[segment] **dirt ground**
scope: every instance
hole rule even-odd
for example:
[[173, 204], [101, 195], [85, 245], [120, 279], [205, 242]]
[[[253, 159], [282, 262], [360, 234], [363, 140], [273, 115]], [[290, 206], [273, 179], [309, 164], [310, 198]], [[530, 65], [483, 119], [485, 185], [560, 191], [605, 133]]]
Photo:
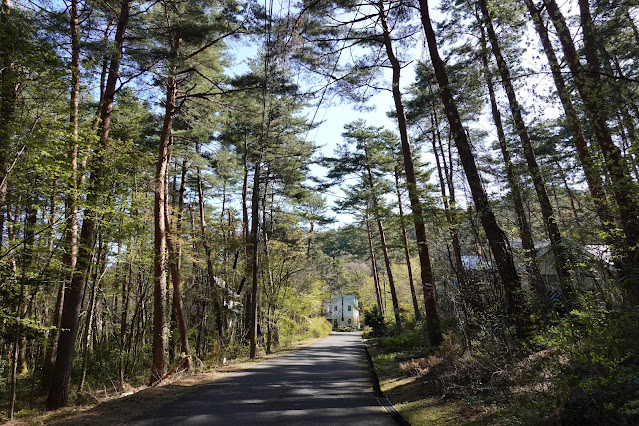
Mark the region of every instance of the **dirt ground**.
[[272, 354], [259, 357], [254, 360], [247, 360], [240, 362], [232, 362], [227, 365], [208, 372], [197, 373], [188, 375], [184, 374], [177, 374], [154, 387], [140, 387], [119, 396], [100, 401], [91, 405], [66, 407], [52, 412], [46, 412], [36, 415], [32, 414], [22, 418], [18, 418], [8, 424], [13, 426], [40, 425], [79, 425], [112, 426], [125, 424], [145, 413], [153, 410], [187, 392], [197, 392], [197, 388], [220, 379], [231, 372], [246, 369], [253, 365], [285, 354], [310, 344], [319, 339], [312, 339], [298, 344], [294, 347], [280, 350]]

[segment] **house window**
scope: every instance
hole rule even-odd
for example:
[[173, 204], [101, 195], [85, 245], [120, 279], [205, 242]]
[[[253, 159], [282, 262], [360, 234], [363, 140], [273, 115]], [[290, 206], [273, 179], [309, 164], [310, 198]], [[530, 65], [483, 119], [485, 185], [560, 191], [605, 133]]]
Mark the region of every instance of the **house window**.
[[352, 309], [351, 305], [348, 305], [348, 310], [349, 312], [352, 310], [351, 307]]
[[348, 325], [350, 326], [352, 322], [352, 320], [350, 319], [348, 319]]

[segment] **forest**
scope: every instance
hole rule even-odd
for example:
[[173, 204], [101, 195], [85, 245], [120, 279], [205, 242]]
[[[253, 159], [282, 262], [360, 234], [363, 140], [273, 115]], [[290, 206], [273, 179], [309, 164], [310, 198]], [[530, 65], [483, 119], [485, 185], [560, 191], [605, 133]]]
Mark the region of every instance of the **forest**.
[[[639, 5], [634, 0], [452, 0], [301, 0], [297, 2], [235, 0], [2, 0], [0, 41], [0, 421], [94, 400], [96, 393], [118, 395], [138, 386], [156, 385], [178, 370], [186, 374], [207, 370], [231, 360], [253, 358], [330, 331], [321, 304], [335, 294], [356, 294], [366, 317], [366, 335], [377, 343], [377, 362], [390, 362], [400, 376], [423, 383], [413, 398], [435, 393], [476, 406], [499, 407], [503, 422], [546, 423], [609, 422], [628, 424], [639, 419]], [[339, 141], [314, 140], [324, 108], [353, 108]], [[386, 113], [394, 126], [380, 126], [370, 119], [371, 97], [381, 94], [393, 102]]]

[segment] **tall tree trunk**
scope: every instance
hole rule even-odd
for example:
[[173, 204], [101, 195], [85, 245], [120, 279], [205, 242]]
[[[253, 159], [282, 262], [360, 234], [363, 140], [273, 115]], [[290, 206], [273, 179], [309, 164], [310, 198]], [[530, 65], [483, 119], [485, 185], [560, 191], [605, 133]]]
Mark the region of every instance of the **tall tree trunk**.
[[368, 148], [365, 148], [366, 162], [365, 166], [367, 173], [368, 181], [371, 193], [371, 198], [374, 215], [377, 223], [383, 255], [391, 292], [391, 295], [394, 311], [397, 330], [401, 331], [401, 316], [396, 292], [394, 279], [391, 267], [390, 259], [388, 253], [384, 228], [381, 220], [379, 217], [379, 208], [375, 191], [373, 175], [371, 169]]
[[402, 328], [401, 320], [401, 316], [394, 279], [392, 272], [390, 260], [387, 246], [385, 233], [383, 225], [381, 220], [378, 218], [376, 218], [377, 223], [380, 237], [380, 241], [384, 258], [389, 284], [395, 317], [396, 325], [399, 332]]
[[439, 129], [439, 122], [434, 104], [433, 106], [431, 118], [433, 128], [432, 143], [433, 152], [435, 157], [444, 208], [445, 213], [449, 227], [449, 233], [453, 249], [454, 262], [453, 267], [463, 293], [465, 285], [465, 273], [461, 255], [461, 246], [459, 236], [458, 227], [449, 202], [449, 198], [446, 193], [446, 185], [451, 191], [451, 198], [455, 198], [452, 192], [452, 182], [444, 182], [448, 178], [443, 150], [441, 154], [444, 165], [444, 171], [442, 171], [442, 166], [440, 163], [440, 155], [438, 155], [437, 140], [441, 146], [441, 137]]
[[258, 305], [257, 301], [258, 291], [258, 243], [259, 209], [260, 175], [261, 159], [256, 159], [254, 166], [253, 191], [252, 195], [251, 218], [251, 239], [250, 243], [251, 257], [252, 286], [251, 293], [250, 317], [249, 328], [250, 350], [250, 358], [256, 358], [258, 331]]
[[412, 150], [409, 138], [405, 112], [400, 89], [400, 79], [401, 65], [394, 52], [384, 8], [384, 0], [378, 2], [379, 15], [383, 30], [383, 39], [387, 55], [392, 67], [392, 90], [398, 121], [406, 177], [416, 234], [421, 271], [421, 277], [429, 341], [432, 346], [438, 345], [442, 339], [439, 316], [437, 310], [435, 284], [431, 265], [421, 202], [419, 196], [414, 168]]
[[588, 148], [579, 117], [572, 101], [570, 92], [566, 86], [562, 74], [561, 68], [540, 13], [531, 0], [524, 0], [531, 16], [536, 30], [540, 38], [542, 46], [550, 66], [557, 92], [562, 104], [567, 123], [572, 135], [578, 156], [583, 169], [591, 196], [595, 205], [596, 211], [605, 229], [609, 234], [616, 221], [610, 210], [601, 180], [601, 171], [594, 161]]
[[125, 381], [124, 376], [124, 358], [125, 342], [127, 330], [127, 325], [129, 302], [129, 298], [131, 277], [133, 273], [133, 268], [134, 254], [133, 241], [132, 238], [128, 247], [130, 256], [128, 264], [128, 269], [122, 281], [121, 294], [121, 299], [120, 332], [119, 345], [120, 343], [118, 362], [118, 380], [122, 393], [124, 390], [124, 385]]
[[[184, 200], [186, 172], [186, 159], [182, 165], [181, 184], [179, 192], [178, 212], [175, 236], [171, 235], [171, 227], [169, 221], [168, 215], [165, 216], [165, 224], [167, 231], [167, 239], [169, 258], [169, 264], [171, 273], [173, 292], [173, 300], [174, 310], [180, 336], [180, 349], [182, 354], [186, 356], [190, 355], [188, 340], [188, 331], [184, 314], [180, 275], [181, 267], [181, 241], [182, 219]], [[190, 357], [186, 362], [186, 368], [189, 373], [192, 369], [192, 363]]]
[[69, 155], [71, 170], [65, 202], [66, 226], [64, 236], [62, 262], [65, 276], [61, 279], [52, 324], [55, 328], [51, 333], [47, 348], [43, 369], [42, 389], [48, 390], [51, 384], [51, 376], [56, 358], [57, 344], [62, 311], [64, 290], [67, 278], [71, 279], [77, 259], [78, 245], [78, 208], [77, 201], [79, 188], [78, 183], [78, 110], [80, 85], [79, 50], [79, 25], [77, 0], [72, 0], [69, 10], [71, 41], [71, 79], [69, 123], [71, 132], [71, 141]]
[[555, 27], [564, 52], [564, 56], [570, 70], [599, 147], [603, 155], [606, 168], [612, 184], [611, 189], [619, 211], [618, 215], [626, 240], [625, 250], [621, 253], [625, 267], [621, 272], [622, 278], [628, 285], [634, 303], [639, 303], [639, 288], [636, 284], [636, 276], [639, 265], [639, 220], [637, 198], [637, 184], [631, 178], [627, 162], [613, 141], [611, 132], [608, 126], [606, 109], [600, 105], [605, 96], [602, 90], [599, 65], [596, 53], [596, 46], [593, 46], [591, 23], [587, 2], [580, 0], [580, 10], [582, 14], [582, 25], [586, 27], [584, 31], [584, 43], [588, 67], [584, 68], [581, 63], [567, 23], [555, 0], [544, 0], [548, 14]]
[[365, 219], [368, 241], [371, 264], [372, 272], [376, 294], [377, 303], [379, 310], [382, 315], [385, 315], [385, 311], [382, 296], [382, 292], [381, 287], [379, 281], [379, 276], [377, 270], [377, 266], [372, 234], [370, 224], [368, 213], [368, 209], [366, 209], [366, 215]]
[[[165, 111], [163, 125], [160, 137], [154, 184], [155, 193], [154, 198], [154, 223], [155, 227], [154, 246], [154, 280], [153, 349], [150, 384], [156, 383], [164, 377], [167, 371], [168, 330], [167, 319], [167, 267], [166, 263], [167, 237], [168, 230], [167, 225], [166, 182], [169, 163], [169, 148], [171, 140], [173, 121], [176, 110], [176, 97], [177, 89], [176, 66], [172, 65], [166, 81], [166, 90]], [[179, 40], [170, 40], [172, 52], [177, 52], [179, 45]]]
[[97, 221], [99, 197], [104, 171], [103, 159], [107, 146], [111, 120], [111, 114], [122, 54], [122, 49], [132, 1], [124, 0], [121, 5], [120, 14], [115, 36], [115, 48], [111, 61], [100, 114], [100, 141], [91, 163], [91, 171], [89, 179], [89, 189], [87, 193], [86, 208], [80, 236], [77, 262], [70, 285], [65, 288], [61, 326], [64, 331], [60, 333], [56, 360], [53, 372], [52, 383], [47, 402], [47, 409], [52, 410], [67, 405], [76, 332], [78, 327], [78, 321], [83, 289], [86, 284], [92, 248], [94, 244]]
[[212, 293], [212, 301], [213, 305], [216, 328], [219, 337], [221, 338], [224, 332], [223, 328], [222, 315], [218, 290], [217, 278], [214, 273], [213, 266], [213, 262], [211, 256], [211, 250], [208, 239], [207, 226], [205, 217], [203, 188], [200, 168], [196, 167], [196, 173], [198, 192], [200, 224], [203, 246], [204, 246], [207, 266], [207, 274], [209, 279], [209, 283]]
[[502, 53], [486, 4], [486, 0], [479, 0], [478, 3], [483, 17], [483, 21], [497, 64], [502, 84], [507, 95], [516, 130], [523, 148], [524, 156], [535, 188], [546, 230], [549, 237], [559, 281], [559, 285], [562, 293], [562, 303], [570, 309], [575, 303], [575, 296], [573, 287], [570, 281], [570, 273], [568, 267], [568, 256], [567, 249], [563, 246], [561, 234], [555, 217], [554, 212], [541, 171], [538, 165], [532, 144], [523, 118], [521, 106], [518, 101], [511, 79], [510, 71]]
[[400, 166], [398, 163], [394, 169], [395, 184], [398, 200], [399, 213], [404, 252], [407, 269], [409, 284], [415, 317], [415, 321], [421, 321], [421, 313], [420, 311], [414, 284], [412, 267], [406, 227], [399, 181], [400, 175]]
[[[95, 320], [94, 320], [96, 301], [96, 287], [98, 286], [102, 271], [103, 255], [104, 244], [102, 235], [98, 237], [99, 242], [95, 259], [96, 264], [93, 268], [93, 271], [90, 288], [90, 294], [86, 310], [85, 322], [81, 340], [80, 342], [82, 355], [82, 361], [80, 373], [80, 381], [78, 385], [78, 392], [82, 392], [85, 380], [86, 370], [89, 354], [89, 341], [94, 334]], [[106, 265], [103, 266], [106, 270]]]
[[512, 161], [510, 151], [507, 143], [500, 112], [498, 107], [491, 75], [487, 53], [486, 41], [483, 27], [481, 27], [482, 64], [483, 63], [486, 84], [488, 89], [493, 120], [497, 131], [499, 145], [501, 150], [505, 166], [508, 183], [511, 190], [511, 196], [513, 201], [519, 234], [522, 242], [522, 247], [524, 251], [525, 263], [531, 286], [535, 292], [538, 300], [538, 304], [543, 315], [548, 314], [548, 293], [539, 268], [536, 257], [536, 250], [533, 239], [532, 231], [525, 212], [519, 184]]
[[[12, 48], [12, 43], [5, 40], [0, 48], [0, 68], [2, 71], [0, 74], [0, 247], [2, 244], [2, 240], [4, 232], [5, 214], [5, 207], [8, 188], [9, 157], [11, 150], [11, 132], [10, 128], [15, 109], [15, 103], [17, 99], [19, 87], [18, 79], [16, 74]], [[0, 15], [0, 21], [3, 27], [11, 24], [9, 23], [12, 6], [10, 0], [3, 0]]]
[[[24, 308], [25, 296], [25, 289], [31, 280], [27, 274], [31, 273], [30, 269], [33, 261], [33, 246], [35, 235], [34, 233], [37, 220], [37, 208], [29, 201], [25, 217], [22, 262], [22, 275], [20, 281], [20, 293], [16, 309], [11, 370], [11, 384], [9, 406], [8, 413], [9, 419], [13, 419], [15, 409], [17, 386], [17, 378], [19, 374], [20, 354], [20, 347], [22, 328], [22, 321], [25, 317], [26, 312]], [[23, 360], [25, 355], [22, 355]]]
[[525, 323], [524, 319], [525, 305], [520, 282], [513, 259], [512, 252], [507, 237], [498, 224], [490, 206], [487, 195], [482, 185], [475, 161], [457, 106], [450, 88], [446, 69], [444, 63], [439, 55], [436, 38], [430, 19], [427, 0], [420, 0], [421, 18], [425, 33], [431, 59], [440, 90], [440, 95], [449, 124], [473, 198], [478, 213], [487, 238], [504, 288], [507, 301], [507, 311], [514, 319], [518, 335], [525, 335]]
[[310, 227], [308, 237], [307, 247], [307, 251], [306, 253], [307, 257], [310, 257], [311, 250], [312, 240], [314, 233], [314, 226], [315, 224], [313, 219], [310, 219]]

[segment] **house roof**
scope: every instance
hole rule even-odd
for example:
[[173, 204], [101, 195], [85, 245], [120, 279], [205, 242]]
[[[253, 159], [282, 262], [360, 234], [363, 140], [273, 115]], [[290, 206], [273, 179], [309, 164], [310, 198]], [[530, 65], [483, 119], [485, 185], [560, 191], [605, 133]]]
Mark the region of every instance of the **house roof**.
[[[594, 258], [610, 266], [614, 265], [613, 264], [612, 255], [610, 247], [606, 245], [597, 244], [583, 245], [575, 243], [570, 244], [571, 249], [578, 251], [584, 254]], [[538, 249], [537, 253], [537, 257], [543, 257], [547, 255], [551, 252], [551, 247], [549, 243], [547, 245]]]

